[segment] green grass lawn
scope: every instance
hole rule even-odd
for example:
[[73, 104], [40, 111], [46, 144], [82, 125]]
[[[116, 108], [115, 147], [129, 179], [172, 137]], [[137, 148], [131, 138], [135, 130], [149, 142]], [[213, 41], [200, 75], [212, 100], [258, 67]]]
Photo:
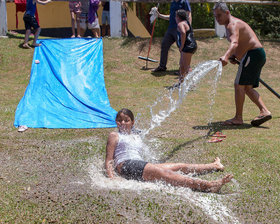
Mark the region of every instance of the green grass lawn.
[[[100, 168], [105, 157], [105, 147], [108, 134], [113, 129], [29, 129], [23, 133], [18, 133], [13, 124], [16, 107], [22, 97], [29, 82], [31, 65], [34, 49], [28, 50], [20, 47], [24, 37], [20, 35], [10, 35], [8, 39], [0, 39], [0, 168], [0, 223], [187, 223], [221, 223], [226, 221], [214, 219], [201, 209], [201, 206], [170, 192], [147, 190], [134, 191], [130, 190], [106, 188], [106, 185], [93, 188], [88, 176], [88, 168], [93, 161], [98, 163]], [[223, 70], [218, 86], [213, 107], [209, 106], [209, 92], [212, 76], [204, 78], [194, 91], [190, 92], [180, 107], [157, 128], [151, 131], [149, 138], [157, 141], [160, 146], [155, 146], [155, 153], [160, 154], [160, 159], [170, 162], [203, 163], [211, 162], [218, 155], [226, 168], [224, 173], [234, 173], [234, 181], [222, 189], [221, 193], [217, 195], [193, 192], [193, 195], [214, 201], [219, 200], [231, 211], [231, 215], [241, 223], [279, 223], [280, 217], [280, 138], [279, 111], [280, 101], [262, 85], [257, 89], [273, 116], [272, 120], [257, 128], [251, 126], [250, 122], [258, 113], [258, 108], [246, 97], [244, 109], [244, 125], [231, 127], [218, 125], [220, 122], [233, 117], [235, 112], [233, 83], [237, 69], [234, 65], [229, 64]], [[149, 106], [167, 92], [166, 88], [178, 81], [174, 71], [178, 70], [179, 53], [175, 45], [169, 50], [168, 71], [158, 74], [152, 74], [150, 68], [158, 66], [152, 62], [148, 64], [149, 69], [145, 70], [145, 61], [139, 60], [137, 55], [146, 56], [148, 48], [148, 40], [130, 38], [126, 39], [104, 38], [104, 72], [106, 87], [112, 107], [117, 110], [127, 106], [136, 114], [141, 114], [140, 121], [148, 125], [150, 120]], [[260, 77], [280, 93], [279, 58], [280, 42], [263, 42], [267, 57], [267, 62]], [[214, 38], [198, 40], [198, 52], [193, 56], [192, 67], [204, 61], [218, 59], [228, 47], [228, 41]], [[228, 136], [221, 143], [207, 144], [208, 135], [219, 130]], [[155, 39], [152, 46], [150, 58], [159, 59], [160, 51], [160, 39]], [[223, 176], [223, 172], [206, 175], [206, 179], [214, 179]], [[85, 183], [81, 185], [73, 184], [79, 182]], [[211, 119], [212, 124], [208, 124]]]

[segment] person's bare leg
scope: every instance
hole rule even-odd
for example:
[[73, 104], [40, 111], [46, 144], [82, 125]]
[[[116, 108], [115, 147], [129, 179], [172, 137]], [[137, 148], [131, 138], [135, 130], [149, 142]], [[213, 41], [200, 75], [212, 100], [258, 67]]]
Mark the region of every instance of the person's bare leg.
[[101, 27], [101, 33], [103, 34], [101, 34], [103, 38], [106, 34], [106, 25], [103, 24]]
[[185, 75], [186, 72], [184, 68], [183, 58], [183, 54], [181, 51], [180, 61], [179, 65], [180, 63], [179, 74], [179, 83], [182, 83], [186, 74]]
[[71, 18], [72, 31], [72, 35], [71, 38], [74, 38], [75, 36], [75, 17], [74, 12], [70, 12]]
[[33, 42], [32, 46], [37, 47], [41, 45], [42, 44], [38, 44], [36, 43], [41, 31], [41, 28], [40, 27], [36, 29]]
[[182, 83], [183, 82], [185, 77], [189, 71], [190, 67], [192, 54], [190, 53], [181, 52], [180, 65], [180, 83]]
[[81, 38], [80, 25], [80, 14], [76, 14], [76, 18], [77, 30], [77, 37], [80, 38]]
[[235, 99], [236, 113], [234, 118], [230, 119], [225, 121], [224, 124], [235, 125], [239, 125], [243, 124], [243, 109], [245, 98], [245, 87], [244, 85], [234, 84], [235, 90]]
[[100, 37], [100, 29], [96, 28], [93, 28], [92, 31], [94, 37], [96, 38]]
[[107, 24], [106, 27], [107, 36], [110, 36], [110, 25]]
[[205, 164], [195, 164], [177, 163], [171, 163], [153, 164], [158, 167], [176, 172], [177, 171], [181, 171], [186, 174], [193, 173], [201, 174], [210, 172], [215, 171], [222, 171], [224, 170], [224, 166], [221, 163], [219, 158], [217, 157], [216, 157], [213, 163]]
[[31, 33], [31, 29], [27, 29], [25, 33], [25, 37], [23, 45], [23, 48], [31, 48], [28, 44], [29, 37]]
[[253, 88], [252, 86], [246, 86], [246, 93], [247, 95], [251, 100], [253, 102], [257, 105], [260, 111], [260, 116], [264, 116], [271, 115], [271, 113], [267, 108], [262, 100], [262, 99], [258, 92], [254, 89]]
[[170, 170], [163, 169], [154, 165], [155, 164], [148, 163], [145, 167], [143, 173], [143, 179], [146, 181], [163, 181], [170, 184], [174, 186], [179, 186], [191, 188], [191, 189], [196, 190], [208, 192], [218, 192], [224, 184], [230, 182], [233, 177], [232, 175], [227, 175], [223, 178], [215, 181], [209, 181], [197, 179], [194, 179], [184, 175], [182, 175]]
[[80, 27], [80, 33], [81, 37], [84, 37], [86, 30]]

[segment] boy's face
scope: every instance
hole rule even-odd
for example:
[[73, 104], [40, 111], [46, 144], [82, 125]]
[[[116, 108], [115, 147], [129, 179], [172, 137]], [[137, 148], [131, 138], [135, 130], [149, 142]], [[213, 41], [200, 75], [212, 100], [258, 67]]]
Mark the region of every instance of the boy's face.
[[215, 9], [214, 12], [214, 16], [219, 24], [222, 25], [228, 24], [227, 23], [229, 19], [228, 16], [229, 18], [229, 11], [227, 11], [225, 12], [220, 9]]

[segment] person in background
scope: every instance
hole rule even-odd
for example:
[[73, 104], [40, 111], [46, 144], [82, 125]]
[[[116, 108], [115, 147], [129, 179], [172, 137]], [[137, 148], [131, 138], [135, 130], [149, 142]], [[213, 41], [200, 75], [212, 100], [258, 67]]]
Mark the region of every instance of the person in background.
[[179, 50], [181, 55], [180, 60], [180, 67], [179, 71], [180, 75], [179, 80], [179, 84], [183, 82], [185, 77], [191, 70], [190, 63], [191, 65], [191, 59], [193, 55], [197, 49], [197, 44], [194, 38], [194, 34], [191, 26], [188, 20], [188, 16], [186, 11], [182, 9], [176, 11], [176, 20], [178, 27], [178, 34], [177, 45], [179, 46]]
[[75, 36], [75, 23], [77, 27], [77, 37], [81, 37], [80, 32], [80, 21], [81, 7], [82, 5], [80, 0], [69, 0], [69, 5], [71, 20], [72, 31], [72, 35], [71, 38], [74, 38]]
[[243, 21], [231, 15], [226, 3], [219, 2], [215, 4], [213, 9], [214, 15], [218, 23], [225, 26], [227, 38], [230, 43], [228, 50], [225, 53], [220, 59], [224, 67], [229, 61], [234, 64], [240, 62], [234, 85], [235, 91], [235, 100], [236, 112], [234, 117], [224, 122], [225, 125], [243, 125], [243, 108], [246, 94], [252, 102], [256, 104], [260, 111], [258, 116], [251, 121], [252, 126], [258, 126], [271, 119], [272, 117], [271, 112], [268, 110], [258, 92], [254, 88], [258, 87], [262, 68], [266, 61], [266, 55], [262, 45], [258, 39], [255, 33], [249, 25]]
[[41, 45], [36, 43], [40, 33], [41, 29], [35, 17], [36, 6], [36, 2], [37, 3], [44, 5], [51, 2], [51, 0], [27, 0], [26, 9], [26, 11], [23, 17], [26, 32], [25, 33], [25, 37], [23, 45], [22, 44], [23, 48], [27, 48], [27, 49], [31, 48], [28, 43], [30, 34], [31, 34], [31, 29], [32, 27], [35, 31], [35, 33], [32, 45], [34, 47], [40, 46]]
[[81, 10], [80, 20], [81, 36], [84, 36], [87, 29], [87, 28], [91, 30], [92, 30], [93, 36], [97, 38], [100, 37], [100, 28], [98, 19], [97, 12], [98, 9], [101, 4], [100, 0], [81, 0], [82, 5]]
[[102, 2], [103, 9], [102, 16], [102, 27], [101, 29], [103, 38], [105, 36], [110, 36], [110, 2], [108, 1], [104, 1], [106, 2]]
[[100, 37], [100, 27], [98, 19], [97, 11], [101, 3], [100, 0], [89, 0], [89, 6], [88, 21], [88, 25], [91, 30], [92, 30], [93, 34], [93, 36], [97, 38]]
[[127, 2], [122, 2], [121, 12], [122, 18], [122, 36], [127, 37], [128, 35], [127, 20], [127, 12], [128, 6]]
[[171, 46], [177, 39], [177, 24], [175, 19], [176, 11], [180, 9], [185, 9], [188, 13], [188, 20], [190, 24], [192, 23], [191, 8], [189, 3], [188, 0], [174, 0], [171, 2], [170, 9], [170, 14], [168, 15], [164, 15], [160, 13], [157, 10], [158, 16], [158, 17], [162, 19], [169, 20], [169, 25], [161, 44], [161, 51], [160, 62], [159, 66], [155, 69], [154, 68], [153, 72], [157, 72], [166, 71], [167, 67], [166, 67], [168, 59], [168, 52]]

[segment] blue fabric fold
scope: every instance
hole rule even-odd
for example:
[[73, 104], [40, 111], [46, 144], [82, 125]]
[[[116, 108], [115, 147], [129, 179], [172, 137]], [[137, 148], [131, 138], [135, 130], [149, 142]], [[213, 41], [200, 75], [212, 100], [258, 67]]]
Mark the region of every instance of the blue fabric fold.
[[103, 56], [103, 44], [102, 39], [75, 38], [69, 39], [60, 39], [40, 40], [41, 46], [35, 48], [32, 64], [30, 80], [24, 95], [19, 104], [16, 111], [14, 125], [17, 127], [23, 125], [34, 128], [103, 128], [116, 127], [115, 118], [117, 113], [110, 105], [104, 81]]

